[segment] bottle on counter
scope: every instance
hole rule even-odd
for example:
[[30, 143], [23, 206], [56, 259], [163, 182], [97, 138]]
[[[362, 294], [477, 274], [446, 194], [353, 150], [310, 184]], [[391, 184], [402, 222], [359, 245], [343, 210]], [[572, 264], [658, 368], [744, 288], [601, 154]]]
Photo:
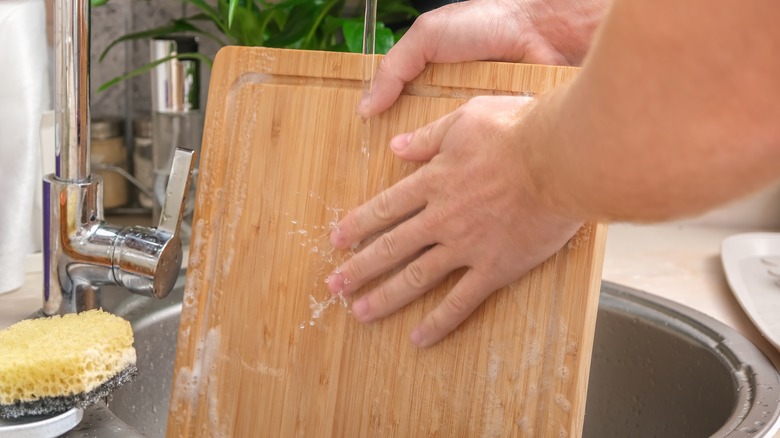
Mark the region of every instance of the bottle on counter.
[[[194, 150], [199, 154], [202, 139], [203, 121], [200, 105], [200, 62], [195, 59], [171, 59], [156, 66], [152, 71], [152, 137], [153, 189], [155, 195], [153, 223], [158, 222], [167, 184], [174, 151], [178, 147]], [[170, 36], [151, 39], [151, 61], [158, 61], [172, 56], [198, 52], [198, 39], [191, 36]], [[190, 240], [197, 179], [198, 165], [197, 160], [186, 202], [181, 228], [182, 243], [187, 244]]]

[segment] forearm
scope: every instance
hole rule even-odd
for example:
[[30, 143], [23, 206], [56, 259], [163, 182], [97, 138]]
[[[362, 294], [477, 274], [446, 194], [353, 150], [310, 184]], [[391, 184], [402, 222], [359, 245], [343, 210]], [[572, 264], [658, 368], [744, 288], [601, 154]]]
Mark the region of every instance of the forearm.
[[566, 214], [595, 219], [649, 221], [696, 213], [749, 192], [780, 177], [780, 105], [776, 104], [780, 91], [780, 59], [776, 54], [780, 33], [773, 21], [780, 11], [780, 5], [768, 2], [617, 0], [604, 22], [579, 75], [571, 84], [545, 96], [520, 127], [520, 135], [532, 142], [525, 155], [531, 184], [547, 204]]

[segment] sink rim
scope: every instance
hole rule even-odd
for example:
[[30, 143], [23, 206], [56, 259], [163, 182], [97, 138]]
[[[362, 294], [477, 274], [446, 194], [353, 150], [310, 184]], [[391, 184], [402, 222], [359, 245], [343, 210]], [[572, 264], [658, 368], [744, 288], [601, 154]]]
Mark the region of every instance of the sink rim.
[[[599, 308], [632, 316], [654, 324], [660, 329], [669, 331], [696, 341], [708, 349], [733, 376], [737, 401], [731, 415], [721, 428], [714, 433], [711, 437], [725, 437], [746, 432], [760, 436], [772, 436], [780, 430], [780, 374], [768, 357], [751, 341], [731, 327], [693, 308], [641, 290], [607, 281], [602, 281]], [[772, 412], [768, 418], [763, 412], [771, 408]]]

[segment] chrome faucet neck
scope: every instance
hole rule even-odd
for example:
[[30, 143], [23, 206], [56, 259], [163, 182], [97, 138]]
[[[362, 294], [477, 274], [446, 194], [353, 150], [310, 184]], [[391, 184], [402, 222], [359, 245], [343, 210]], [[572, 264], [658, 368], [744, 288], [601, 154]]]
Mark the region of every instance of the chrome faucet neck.
[[90, 176], [90, 106], [89, 102], [90, 86], [90, 0], [56, 0], [55, 5], [55, 114], [56, 177], [64, 181], [88, 181]]
[[194, 165], [194, 152], [181, 149], [175, 151], [163, 215], [158, 228], [138, 227], [119, 227], [104, 223], [103, 182], [99, 176], [90, 175], [89, 45], [90, 0], [57, 0], [55, 18], [55, 90], [56, 174], [44, 176], [43, 192], [43, 256], [44, 260], [43, 313], [47, 315], [72, 313], [101, 307], [101, 286], [112, 284], [123, 286], [133, 292], [163, 299], [174, 286], [182, 261], [182, 251], [179, 227]]

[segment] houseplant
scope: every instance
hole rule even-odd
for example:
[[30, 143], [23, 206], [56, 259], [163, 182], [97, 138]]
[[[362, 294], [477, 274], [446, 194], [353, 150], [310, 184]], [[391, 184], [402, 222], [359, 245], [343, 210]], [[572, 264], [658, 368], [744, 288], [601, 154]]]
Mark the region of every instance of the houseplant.
[[[364, 17], [347, 14], [345, 0], [215, 0], [210, 2], [205, 0], [180, 0], [198, 9], [196, 14], [172, 20], [169, 24], [139, 32], [129, 33], [113, 41], [101, 54], [100, 61], [117, 44], [127, 41], [152, 38], [179, 33], [193, 34], [216, 41], [220, 45], [237, 45], [319, 50], [361, 52], [363, 43]], [[377, 3], [375, 37], [375, 53], [386, 53], [405, 31], [408, 25], [418, 14], [410, 0], [382, 0]], [[103, 84], [98, 91], [103, 90], [125, 79], [145, 73], [159, 64], [174, 58], [197, 58], [211, 66], [211, 60], [201, 54], [178, 54], [145, 65]], [[91, 0], [93, 5], [105, 4], [108, 0]]]

